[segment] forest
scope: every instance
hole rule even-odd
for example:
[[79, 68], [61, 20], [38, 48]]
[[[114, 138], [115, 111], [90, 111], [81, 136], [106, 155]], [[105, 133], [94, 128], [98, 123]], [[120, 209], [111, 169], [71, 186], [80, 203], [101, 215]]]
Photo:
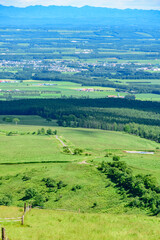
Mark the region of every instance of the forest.
[[59, 126], [68, 127], [76, 127], [91, 128], [108, 130], [115, 131], [122, 131], [148, 139], [158, 142], [160, 142], [160, 102], [152, 102], [122, 99], [108, 99], [110, 98], [102, 99], [77, 99], [71, 98], [63, 99], [37, 99], [10, 101], [0, 101], [0, 114], [8, 116], [11, 115], [38, 115], [46, 119], [52, 120], [56, 120]]

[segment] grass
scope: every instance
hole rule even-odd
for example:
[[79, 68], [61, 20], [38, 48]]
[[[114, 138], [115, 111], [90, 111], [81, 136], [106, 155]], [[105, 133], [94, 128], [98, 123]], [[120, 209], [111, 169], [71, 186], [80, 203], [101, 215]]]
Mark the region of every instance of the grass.
[[[43, 126], [45, 120], [39, 117], [33, 116], [18, 116], [21, 120], [19, 125], [11, 124], [3, 124], [1, 115], [0, 124], [0, 202], [9, 197], [11, 198], [10, 205], [23, 207], [25, 194], [26, 189], [35, 189], [38, 198], [43, 198], [43, 210], [37, 209], [32, 209], [26, 216], [25, 221], [25, 225], [21, 227], [20, 222], [0, 223], [6, 228], [7, 236], [11, 239], [21, 239], [25, 240], [32, 239], [54, 239], [58, 240], [75, 239], [93, 239], [98, 240], [102, 239], [106, 240], [123, 239], [135, 240], [140, 239], [147, 240], [158, 239], [160, 233], [159, 226], [159, 218], [155, 217], [148, 217], [149, 211], [135, 208], [128, 208], [129, 199], [121, 196], [113, 183], [97, 170], [97, 166], [102, 160], [111, 161], [114, 154], [118, 155], [132, 168], [134, 173], [151, 174], [157, 178], [158, 183], [160, 183], [160, 151], [158, 150], [159, 144], [154, 142], [124, 133], [92, 129], [82, 129], [64, 128], [56, 126], [51, 126], [52, 130], [56, 128], [59, 137], [73, 150], [78, 147], [91, 154], [92, 156], [63, 154], [62, 144], [53, 136], [43, 136], [28, 134], [26, 133], [36, 131]], [[22, 208], [12, 207], [0, 207], [0, 218], [9, 217], [18, 217], [22, 215]], [[57, 184], [60, 180], [66, 185], [59, 189], [55, 187], [47, 187], [43, 179], [46, 178], [54, 179]], [[151, 150], [155, 151], [155, 155], [126, 154], [124, 150]], [[15, 131], [18, 133], [14, 136], [6, 136], [4, 132]], [[35, 197], [25, 200], [34, 204]], [[52, 209], [66, 209], [66, 211], [58, 211]], [[105, 157], [105, 153], [110, 153], [110, 157]], [[75, 190], [75, 186], [81, 187]], [[45, 125], [45, 130], [49, 127]]]
[[37, 131], [37, 127], [35, 126], [43, 126], [48, 127], [53, 126], [51, 127], [56, 127], [57, 125], [56, 121], [53, 120], [48, 122], [47, 120], [38, 116], [33, 115], [21, 116], [23, 115], [19, 116], [20, 115], [13, 116], [9, 116], [7, 115], [7, 117], [11, 117], [13, 119], [14, 117], [19, 119], [20, 121], [20, 127], [18, 124], [18, 129], [15, 124], [15, 123], [11, 122], [13, 123], [8, 122], [8, 123], [3, 121], [3, 118], [6, 117], [6, 115], [0, 115], [0, 126], [3, 126], [7, 131], [7, 125], [9, 125], [8, 130], [10, 130], [10, 126], [13, 125], [15, 125], [11, 127], [14, 131], [15, 129], [19, 130], [21, 125], [31, 125], [32, 127], [31, 126], [31, 131], [34, 131], [34, 127], [33, 127], [34, 125]]
[[[21, 226], [20, 223], [13, 223], [3, 224], [6, 230], [7, 235], [9, 239], [26, 240], [36, 240], [34, 239], [41, 240], [47, 239], [64, 240], [68, 239], [73, 240], [75, 239], [80, 240], [85, 240], [89, 239], [98, 240], [119, 240], [123, 239], [130, 240], [158, 240], [160, 235], [159, 222], [159, 218], [152, 217], [148, 217], [141, 215], [130, 215], [122, 214], [118, 215], [106, 214], [90, 214], [62, 212], [59, 211], [47, 210], [32, 209], [31, 212], [27, 213], [24, 226]], [[6, 212], [11, 211], [11, 208], [5, 208]], [[17, 208], [17, 212], [19, 211]]]
[[109, 131], [92, 129], [82, 129], [80, 128], [76, 129], [72, 128], [64, 128], [58, 127], [58, 132], [76, 145], [86, 149], [86, 150], [90, 150], [93, 152], [98, 152], [112, 149], [112, 150], [116, 149], [121, 150], [143, 150], [148, 150], [155, 149], [160, 146], [160, 144], [156, 143], [156, 142], [140, 138], [140, 137], [135, 136], [120, 132]]
[[73, 156], [66, 155], [60, 152], [61, 148], [62, 148], [59, 143], [55, 138], [56, 137], [41, 136], [25, 135], [19, 136], [0, 136], [0, 159], [1, 159], [0, 163], [12, 163], [31, 162], [35, 162], [62, 161], [69, 161], [74, 158], [73, 157]]
[[[77, 155], [64, 154], [62, 144], [53, 136], [43, 136], [28, 134], [39, 129], [43, 126], [44, 119], [32, 116], [19, 116], [27, 125], [1, 124], [0, 127], [1, 132], [0, 137], [0, 170], [2, 178], [1, 181], [0, 198], [7, 194], [8, 190], [13, 197], [12, 204], [20, 206], [23, 204], [22, 198], [25, 196], [25, 189], [31, 187], [37, 189], [38, 193], [49, 199], [44, 204], [44, 208], [63, 208], [71, 210], [76, 210], [80, 208], [85, 212], [118, 212], [132, 211], [126, 207], [127, 200], [122, 199], [113, 185], [108, 182], [108, 180], [97, 171], [96, 166], [102, 161], [111, 161], [114, 154], [118, 155], [131, 166], [135, 173], [153, 174], [160, 184], [160, 160], [159, 162], [160, 153], [158, 149], [159, 145], [158, 143], [124, 133], [101, 130], [91, 129], [74, 128], [50, 127], [54, 130], [56, 128], [58, 136], [73, 150], [80, 147], [85, 152], [81, 155]], [[49, 191], [41, 180], [48, 177], [52, 178], [58, 181], [62, 181], [68, 185], [57, 192]], [[151, 150], [155, 151], [155, 155], [126, 154], [123, 150]], [[6, 136], [4, 132], [15, 131], [19, 134], [12, 136]], [[70, 189], [77, 185], [81, 185], [81, 189], [74, 192]], [[29, 181], [23, 181], [23, 176], [29, 176]], [[92, 208], [94, 202], [97, 202], [97, 208]], [[78, 164], [85, 161], [91, 164]], [[110, 157], [105, 157], [106, 153], [110, 153]], [[85, 156], [86, 152], [91, 154], [91, 156]], [[40, 126], [33, 125], [43, 123]], [[110, 187], [105, 188], [109, 183]]]

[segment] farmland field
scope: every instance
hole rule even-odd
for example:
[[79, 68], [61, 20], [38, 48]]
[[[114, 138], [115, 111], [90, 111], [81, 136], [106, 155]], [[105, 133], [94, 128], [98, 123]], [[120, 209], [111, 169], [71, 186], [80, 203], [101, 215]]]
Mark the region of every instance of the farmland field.
[[47, 28], [47, 30], [41, 29], [6, 28], [0, 29], [0, 77], [1, 81], [10, 80], [18, 81], [12, 85], [10, 82], [6, 83], [0, 81], [0, 100], [10, 100], [28, 98], [66, 98], [70, 97], [75, 98], [98, 98], [110, 96], [123, 97], [128, 96], [142, 100], [159, 101], [160, 81], [159, 37], [155, 38], [153, 37], [155, 33], [150, 28], [144, 32], [133, 27], [132, 31], [129, 29], [124, 32], [121, 28], [117, 30], [115, 27], [107, 29], [104, 26], [100, 31], [91, 27], [87, 27], [78, 31], [75, 29], [57, 29]]

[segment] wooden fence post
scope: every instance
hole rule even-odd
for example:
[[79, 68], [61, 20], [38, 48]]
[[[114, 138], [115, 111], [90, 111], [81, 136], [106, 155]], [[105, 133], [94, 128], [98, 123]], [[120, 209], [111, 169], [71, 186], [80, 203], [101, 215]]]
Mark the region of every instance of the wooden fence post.
[[24, 203], [24, 214], [26, 211], [26, 203]]
[[2, 240], [6, 240], [5, 235], [5, 228], [2, 228]]
[[21, 221], [21, 225], [24, 225], [24, 216], [23, 214]]

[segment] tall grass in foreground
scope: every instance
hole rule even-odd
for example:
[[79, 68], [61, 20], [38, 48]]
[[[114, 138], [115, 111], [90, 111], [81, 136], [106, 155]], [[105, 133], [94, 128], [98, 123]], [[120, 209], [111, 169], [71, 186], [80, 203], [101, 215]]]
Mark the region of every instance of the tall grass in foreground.
[[[107, 214], [89, 214], [66, 212], [62, 212], [50, 210], [46, 210], [32, 209], [31, 212], [27, 213], [24, 226], [21, 226], [20, 223], [8, 223], [2, 225], [6, 228], [8, 239], [15, 240], [13, 239], [20, 240], [80, 240], [120, 240], [124, 239], [129, 240], [156, 240], [160, 239], [160, 229], [159, 227], [160, 219], [156, 217], [149, 217], [141, 215], [129, 215], [125, 214], [121, 215]], [[6, 208], [6, 212], [11, 211], [11, 208]]]

